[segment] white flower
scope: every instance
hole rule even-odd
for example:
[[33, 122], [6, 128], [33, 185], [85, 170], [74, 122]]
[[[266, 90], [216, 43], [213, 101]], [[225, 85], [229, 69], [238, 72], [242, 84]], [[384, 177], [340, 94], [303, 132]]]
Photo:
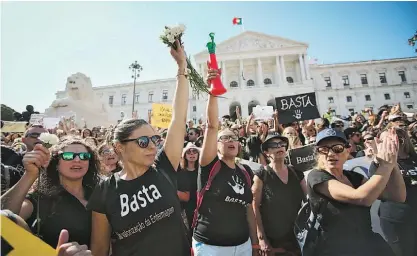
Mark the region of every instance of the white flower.
[[47, 148], [51, 148], [50, 147], [59, 143], [59, 139], [56, 135], [48, 133], [41, 133], [40, 137], [39, 138]]
[[175, 44], [175, 39], [174, 35], [171, 34], [167, 36], [168, 41], [173, 44], [174, 42]]
[[171, 33], [171, 29], [167, 28], [165, 28], [163, 32], [165, 36], [169, 36], [167, 35]]
[[184, 34], [186, 27], [184, 24], [179, 24], [178, 26], [182, 34], [183, 32]]
[[181, 31], [179, 27], [173, 27], [171, 30], [173, 35], [176, 37], [178, 37], [181, 33]]

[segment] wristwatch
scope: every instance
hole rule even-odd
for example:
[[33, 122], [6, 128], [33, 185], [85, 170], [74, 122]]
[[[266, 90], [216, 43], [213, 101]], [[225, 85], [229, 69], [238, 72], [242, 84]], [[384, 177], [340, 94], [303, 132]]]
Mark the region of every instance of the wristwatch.
[[187, 68], [182, 68], [178, 69], [177, 77], [182, 75], [186, 77], [187, 79], [188, 77], [188, 75], [189, 73]]

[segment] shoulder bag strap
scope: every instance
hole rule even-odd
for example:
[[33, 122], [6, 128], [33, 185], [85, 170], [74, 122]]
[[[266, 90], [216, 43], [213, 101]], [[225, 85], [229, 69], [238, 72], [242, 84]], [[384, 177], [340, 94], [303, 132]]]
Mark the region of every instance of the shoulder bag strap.
[[244, 174], [247, 181], [247, 183], [251, 188], [252, 184], [252, 181], [249, 174], [244, 166], [239, 163], [235, 164], [240, 168], [238, 169], [241, 169], [243, 173]]
[[219, 159], [214, 165], [211, 170], [206, 184], [200, 191], [197, 191], [197, 200], [196, 207], [194, 213], [193, 219], [192, 228], [195, 228], [197, 220], [199, 208], [201, 207], [203, 199], [205, 192], [209, 190], [214, 179], [214, 178], [220, 170], [221, 166], [221, 163]]

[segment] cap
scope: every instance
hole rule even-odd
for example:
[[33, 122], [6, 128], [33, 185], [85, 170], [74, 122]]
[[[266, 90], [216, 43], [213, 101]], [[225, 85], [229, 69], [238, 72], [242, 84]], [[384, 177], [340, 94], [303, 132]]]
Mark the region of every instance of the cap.
[[271, 134], [267, 136], [265, 140], [261, 145], [261, 148], [262, 152], [267, 150], [267, 143], [274, 139], [280, 139], [286, 142], [287, 144], [286, 150], [287, 148], [288, 150], [288, 147], [289, 139], [286, 137], [279, 134]]
[[347, 141], [346, 137], [344, 133], [339, 131], [335, 129], [325, 129], [317, 134], [316, 139], [316, 145], [325, 140], [332, 139], [337, 139], [343, 142], [343, 143], [347, 143]]
[[190, 141], [183, 149], [182, 156], [184, 156], [187, 150], [192, 149], [196, 149], [199, 153], [201, 149], [192, 143]]

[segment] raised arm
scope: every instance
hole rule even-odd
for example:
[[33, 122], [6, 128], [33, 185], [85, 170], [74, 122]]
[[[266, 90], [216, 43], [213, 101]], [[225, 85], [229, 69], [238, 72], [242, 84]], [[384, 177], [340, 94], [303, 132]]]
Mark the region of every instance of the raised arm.
[[186, 130], [185, 124], [186, 124], [187, 111], [188, 107], [189, 88], [188, 81], [186, 77], [187, 64], [186, 60], [186, 56], [182, 45], [181, 47], [177, 40], [177, 50], [171, 49], [171, 54], [177, 63], [178, 67], [177, 82], [176, 89], [174, 94], [173, 105], [172, 119], [169, 127], [167, 132], [167, 136], [164, 145], [164, 150], [167, 156], [173, 167], [177, 170], [179, 165], [183, 148], [184, 141], [184, 137], [179, 135], [185, 134]]
[[[218, 115], [219, 117], [218, 104], [218, 100], [216, 96], [209, 95], [206, 112], [207, 120], [207, 126], [205, 132], [205, 136], [201, 153], [200, 160], [200, 166], [207, 166], [212, 161], [213, 161], [217, 154], [217, 137], [219, 124]], [[219, 75], [217, 70], [211, 70], [210, 68], [209, 73], [208, 81], [212, 79]]]

